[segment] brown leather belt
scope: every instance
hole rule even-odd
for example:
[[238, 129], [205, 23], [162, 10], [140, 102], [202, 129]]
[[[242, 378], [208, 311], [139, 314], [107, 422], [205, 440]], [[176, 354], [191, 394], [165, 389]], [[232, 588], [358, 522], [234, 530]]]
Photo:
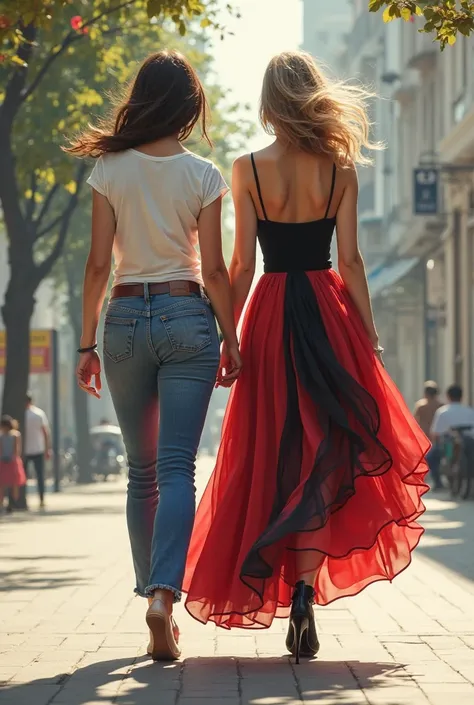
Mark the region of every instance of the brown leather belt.
[[[199, 284], [190, 281], [181, 280], [161, 283], [152, 283], [148, 284], [149, 295], [168, 294], [175, 297], [182, 296], [188, 296], [192, 294], [196, 294], [201, 295], [201, 288]], [[145, 297], [145, 284], [121, 284], [113, 287], [110, 298]]]

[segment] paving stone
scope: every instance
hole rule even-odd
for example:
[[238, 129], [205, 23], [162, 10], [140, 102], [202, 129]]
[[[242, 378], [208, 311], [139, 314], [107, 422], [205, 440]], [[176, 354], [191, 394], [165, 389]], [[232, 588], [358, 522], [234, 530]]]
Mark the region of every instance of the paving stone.
[[[23, 570], [33, 588], [0, 593], [0, 705], [243, 705], [469, 705], [474, 703], [474, 583], [443, 565], [423, 558], [423, 542], [409, 570], [392, 583], [375, 584], [353, 599], [342, 600], [315, 611], [322, 648], [318, 657], [296, 665], [285, 649], [286, 621], [276, 619], [270, 630], [226, 632], [210, 624], [205, 627], [192, 620], [180, 604], [174, 613], [180, 625], [183, 655], [177, 663], [153, 663], [145, 653], [148, 636], [144, 615], [147, 603], [133, 596], [133, 577], [123, 513], [125, 484], [113, 483], [89, 488], [77, 488], [50, 498], [50, 506], [59, 512], [39, 518], [33, 515], [18, 524], [0, 520], [6, 548], [0, 557], [0, 572], [8, 576], [15, 555], [16, 580], [21, 583]], [[474, 516], [465, 502], [457, 510], [464, 518], [450, 530], [468, 538], [456, 548], [468, 554], [473, 545], [467, 541], [474, 524]], [[443, 502], [427, 498], [427, 525], [438, 526], [444, 521]], [[48, 557], [31, 560], [31, 527], [38, 545], [55, 547]], [[197, 479], [205, 477], [206, 464], [201, 462]]]
[[[45, 684], [39, 685], [28, 685], [16, 686], [10, 689], [4, 688], [0, 689], [0, 705], [48, 705], [53, 699], [56, 694], [60, 691], [60, 687], [55, 685], [49, 685]], [[80, 704], [85, 705], [85, 703]]]

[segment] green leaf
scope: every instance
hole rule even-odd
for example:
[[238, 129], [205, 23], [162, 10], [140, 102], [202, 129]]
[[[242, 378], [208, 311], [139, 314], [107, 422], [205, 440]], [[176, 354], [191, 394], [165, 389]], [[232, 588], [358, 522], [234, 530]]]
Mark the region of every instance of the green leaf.
[[467, 37], [469, 37], [474, 28], [474, 22], [472, 22], [468, 20], [464, 20], [458, 24], [457, 28], [460, 33]]
[[179, 33], [182, 37], [186, 35], [186, 25], [184, 21], [182, 19], [179, 24]]
[[394, 20], [394, 16], [391, 13], [392, 7], [387, 7], [384, 11], [383, 15], [383, 19], [384, 23], [388, 23]]
[[16, 64], [22, 67], [27, 67], [27, 63], [19, 57], [16, 55], [15, 55], [11, 57], [11, 61], [15, 64]]
[[163, 8], [163, 0], [148, 0], [147, 5], [147, 14], [149, 18], [157, 17], [161, 12]]

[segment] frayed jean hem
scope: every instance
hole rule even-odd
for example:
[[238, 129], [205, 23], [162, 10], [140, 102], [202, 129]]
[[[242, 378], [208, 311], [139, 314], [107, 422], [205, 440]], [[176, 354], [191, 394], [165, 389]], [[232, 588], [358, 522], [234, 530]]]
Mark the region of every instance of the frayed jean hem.
[[153, 597], [154, 591], [160, 589], [169, 591], [173, 593], [174, 598], [173, 603], [179, 603], [182, 599], [182, 592], [173, 587], [169, 585], [163, 584], [153, 584], [145, 588], [145, 597]]

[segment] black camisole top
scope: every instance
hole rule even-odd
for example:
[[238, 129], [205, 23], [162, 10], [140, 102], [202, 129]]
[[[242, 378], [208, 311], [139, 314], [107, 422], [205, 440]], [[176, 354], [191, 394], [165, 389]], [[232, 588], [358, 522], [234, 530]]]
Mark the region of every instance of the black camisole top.
[[263, 255], [265, 273], [272, 273], [298, 271], [310, 271], [330, 269], [332, 265], [330, 257], [331, 243], [337, 218], [328, 216], [333, 196], [336, 178], [336, 167], [334, 163], [333, 167], [331, 188], [325, 215], [322, 219], [307, 222], [295, 223], [286, 223], [268, 220], [263, 200], [258, 173], [253, 153], [251, 159], [257, 190], [264, 218], [258, 220], [257, 235]]

